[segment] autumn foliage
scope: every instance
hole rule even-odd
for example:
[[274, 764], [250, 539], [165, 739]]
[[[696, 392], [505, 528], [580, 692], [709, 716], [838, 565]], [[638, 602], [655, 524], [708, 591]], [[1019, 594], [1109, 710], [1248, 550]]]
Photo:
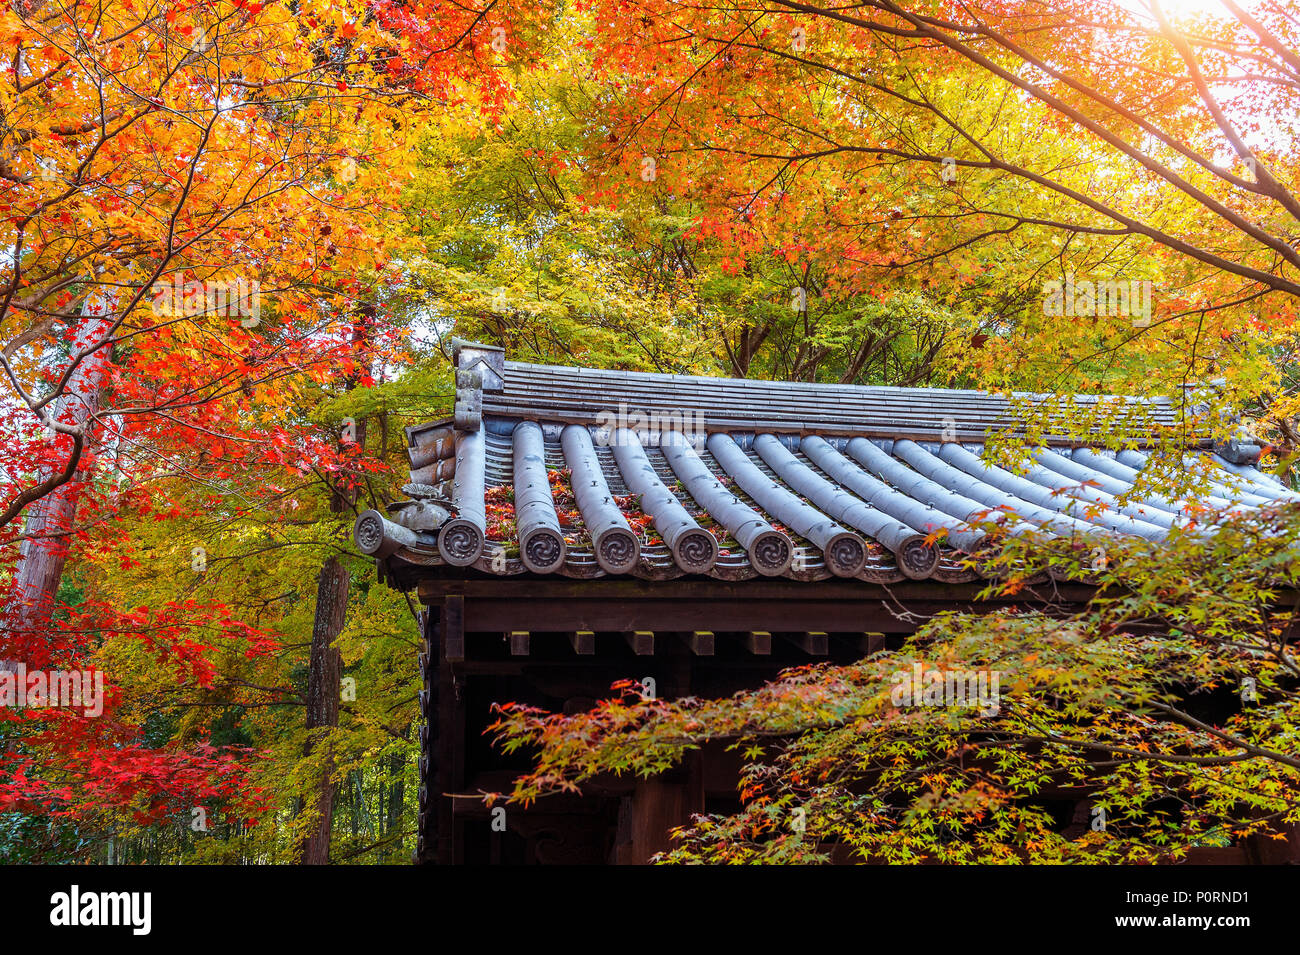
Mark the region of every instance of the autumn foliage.
[[[445, 340], [453, 333], [503, 344], [513, 359], [805, 381], [1166, 395], [1217, 438], [1252, 429], [1285, 479], [1300, 442], [1295, 327], [1300, 172], [1295, 135], [1300, 41], [1292, 4], [1213, 18], [1102, 0], [1051, 3], [869, 0], [855, 5], [624, 0], [556, 2], [20, 0], [0, 12], [0, 319], [0, 667], [104, 673], [105, 712], [0, 706], [0, 858], [286, 862], [313, 826], [313, 794], [335, 787], [336, 861], [408, 858], [418, 749], [415, 603], [379, 584], [348, 536], [355, 511], [394, 501], [405, 478], [403, 427], [447, 413], [454, 393]], [[674, 860], [818, 860], [835, 844], [888, 861], [1170, 861], [1192, 848], [1269, 837], [1295, 822], [1293, 615], [1275, 606], [1297, 584], [1287, 556], [1295, 515], [1280, 512], [1114, 558], [1093, 605], [1056, 614], [1036, 569], [1084, 570], [1079, 552], [1008, 550], [992, 594], [1042, 597], [1038, 612], [933, 620], [913, 642], [847, 667], [800, 668], [761, 691], [724, 701], [646, 701], [627, 683], [588, 713], [567, 717], [504, 705], [496, 728], [504, 747], [539, 755], [511, 796], [528, 802], [606, 772], [656, 773], [700, 745], [741, 745], [746, 759], [742, 812], [695, 821]], [[1015, 701], [993, 720], [892, 706], [888, 678], [913, 663], [1003, 670]], [[335, 640], [344, 687], [337, 726], [305, 727], [316, 596], [324, 565], [342, 569], [347, 617]], [[1044, 284], [1069, 277], [1151, 283], [1151, 314], [1061, 318], [1044, 307]], [[1062, 833], [1031, 796], [1086, 786], [1121, 838]], [[509, 486], [488, 492], [489, 538], [511, 546], [514, 515]], [[1074, 424], [1119, 445], [1131, 440], [1099, 406]], [[577, 527], [567, 473], [549, 475], [566, 533]], [[616, 501], [633, 529], [654, 544], [654, 526], [631, 494]], [[1233, 694], [1246, 677], [1259, 689], [1255, 706]], [[1185, 431], [1145, 435], [1180, 449]], [[786, 824], [797, 806], [808, 824], [797, 836]], [[222, 838], [197, 840], [199, 816]]]

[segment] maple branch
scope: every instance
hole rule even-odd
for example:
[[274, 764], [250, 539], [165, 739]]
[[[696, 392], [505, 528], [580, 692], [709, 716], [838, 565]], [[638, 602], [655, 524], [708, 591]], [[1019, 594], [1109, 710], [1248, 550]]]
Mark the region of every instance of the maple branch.
[[43, 497], [72, 480], [76, 472], [83, 450], [83, 438], [80, 431], [71, 431], [73, 439], [73, 446], [67, 463], [62, 471], [23, 491], [0, 512], [0, 526], [5, 526], [13, 520], [31, 503]]

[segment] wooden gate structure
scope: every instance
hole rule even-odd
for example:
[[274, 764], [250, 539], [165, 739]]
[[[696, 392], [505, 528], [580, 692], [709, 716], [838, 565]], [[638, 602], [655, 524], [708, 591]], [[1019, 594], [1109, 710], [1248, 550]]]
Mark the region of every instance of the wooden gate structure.
[[[390, 585], [417, 593], [423, 608], [421, 779], [417, 861], [444, 863], [640, 863], [668, 845], [668, 831], [696, 812], [738, 808], [734, 755], [706, 750], [675, 772], [648, 780], [612, 778], [587, 786], [582, 797], [549, 797], [528, 810], [509, 808], [504, 832], [478, 794], [506, 790], [524, 764], [495, 751], [483, 734], [492, 703], [510, 700], [570, 713], [590, 707], [618, 679], [650, 680], [661, 698], [721, 696], [764, 684], [790, 665], [819, 661], [850, 662], [881, 647], [899, 645], [929, 614], [952, 610], [989, 611], [1003, 604], [975, 599], [985, 582], [962, 561], [981, 544], [978, 523], [999, 512], [1012, 524], [1055, 535], [1135, 535], [1158, 541], [1182, 516], [1178, 504], [1154, 497], [1121, 501], [1148, 460], [1140, 449], [1112, 453], [1065, 435], [1035, 435], [1026, 467], [1013, 474], [980, 457], [990, 436], [1019, 428], [1027, 406], [1053, 398], [953, 390], [764, 382], [512, 363], [494, 346], [458, 341], [455, 351], [457, 397], [453, 417], [407, 429], [411, 472], [405, 500], [358, 516], [354, 538]], [[1193, 438], [1186, 451], [1214, 469], [1208, 503], [1254, 508], [1300, 497], [1254, 467], [1261, 449], [1238, 441], [1215, 446]], [[1081, 397], [1053, 406], [1055, 415], [1099, 415], [1117, 400], [1136, 431], [1178, 426], [1183, 410], [1166, 401]], [[1084, 583], [1048, 581], [1053, 603], [1080, 607], [1092, 593]]]

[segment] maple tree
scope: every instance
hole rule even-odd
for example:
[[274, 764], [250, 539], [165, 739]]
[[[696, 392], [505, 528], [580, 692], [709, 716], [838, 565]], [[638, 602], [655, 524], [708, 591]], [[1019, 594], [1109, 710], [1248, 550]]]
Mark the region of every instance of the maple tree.
[[[847, 291], [892, 300], [905, 291], [955, 306], [960, 327], [948, 336], [940, 364], [950, 379], [996, 388], [1181, 394], [1184, 383], [1226, 376], [1222, 407], [1252, 404], [1282, 446], [1292, 445], [1294, 396], [1278, 375], [1294, 352], [1295, 132], [1266, 118], [1295, 113], [1295, 22], [1277, 7], [1251, 14], [1230, 3], [1219, 17], [1174, 16], [1156, 4], [872, 2], [843, 7], [785, 0], [754, 4], [640, 0], [593, 4], [593, 18], [606, 27], [591, 36], [593, 67], [602, 77], [601, 167], [606, 194], [645, 191], [702, 206], [696, 228], [740, 270], [765, 269], [773, 259], [793, 264], [785, 288], [809, 295], [809, 311], [830, 308]], [[1149, 316], [1086, 313], [1084, 322], [1046, 314], [1044, 284], [1073, 277], [1153, 284]], [[646, 184], [636, 174], [650, 162], [657, 174]], [[803, 271], [827, 277], [807, 284], [798, 279]]]
[[[107, 672], [106, 709], [97, 719], [69, 710], [4, 708], [0, 716], [0, 808], [27, 814], [57, 844], [62, 819], [117, 848], [166, 824], [186, 833], [192, 812], [247, 834], [268, 806], [285, 799], [283, 768], [259, 781], [261, 739], [225, 721], [253, 706], [287, 707], [296, 717], [274, 729], [283, 734], [302, 718], [282, 640], [299, 624], [247, 583], [277, 568], [257, 564], [256, 555], [288, 546], [338, 554], [349, 520], [306, 512], [357, 492], [394, 449], [384, 426], [377, 454], [362, 441], [338, 439], [385, 399], [376, 394], [352, 415], [327, 410], [333, 391], [376, 384], [371, 373], [409, 361], [395, 308], [381, 307], [360, 351], [349, 315], [383, 295], [385, 269], [401, 246], [390, 183], [404, 173], [409, 138], [442, 101], [466, 102], [486, 117], [508, 96], [483, 12], [367, 3], [20, 3], [0, 14], [0, 41], [9, 53], [0, 96], [5, 121], [0, 146], [0, 230], [10, 252], [1, 268], [0, 368], [6, 385], [0, 460], [0, 574], [9, 590], [0, 638], [0, 666]], [[293, 542], [288, 527], [319, 522], [318, 532]], [[291, 775], [290, 790], [300, 795], [316, 785]], [[291, 593], [298, 584], [296, 566], [279, 578]], [[232, 565], [251, 577], [220, 580]]]
[[[763, 239], [763, 250], [738, 267], [733, 244], [718, 240], [705, 203], [676, 187], [672, 169], [608, 169], [608, 103], [626, 80], [586, 79], [593, 70], [590, 15], [578, 14], [558, 25], [547, 40], [551, 69], [524, 71], [515, 82], [516, 95], [497, 123], [466, 137], [455, 134], [465, 126], [454, 117], [419, 146], [417, 178], [404, 203], [411, 229], [423, 248], [411, 261], [410, 280], [437, 300], [439, 312], [463, 337], [501, 342], [513, 356], [660, 371], [888, 384], [930, 383], [947, 331], [957, 323], [953, 309], [922, 290], [901, 290], [885, 299], [836, 285], [827, 265], [835, 258], [829, 246], [816, 263], [799, 263], [790, 227]], [[791, 295], [796, 285], [808, 288], [805, 296]]]

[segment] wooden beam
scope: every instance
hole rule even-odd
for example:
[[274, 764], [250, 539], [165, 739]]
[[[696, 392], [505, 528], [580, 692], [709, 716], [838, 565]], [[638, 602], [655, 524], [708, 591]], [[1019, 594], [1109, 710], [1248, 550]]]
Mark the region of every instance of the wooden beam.
[[595, 635], [594, 631], [586, 630], [577, 630], [569, 633], [569, 640], [575, 653], [579, 655], [595, 655]]
[[530, 653], [530, 632], [526, 631], [513, 631], [508, 634], [511, 656], [528, 656]]
[[639, 656], [650, 656], [654, 654], [655, 646], [655, 636], [653, 631], [638, 630], [626, 633], [625, 638], [635, 654]]
[[[456, 568], [425, 568], [418, 583], [421, 597], [439, 598], [449, 593], [461, 593], [468, 597], [569, 599], [598, 597], [623, 600], [679, 598], [695, 600], [752, 599], [787, 601], [808, 599], [812, 590], [817, 598], [841, 601], [924, 600], [946, 604], [969, 601], [991, 605], [1033, 602], [1022, 594], [1013, 601], [976, 601], [978, 594], [988, 585], [984, 582], [946, 583], [935, 581], [904, 581], [886, 586], [859, 580], [827, 579], [814, 584], [781, 578], [757, 578], [741, 582], [683, 577], [665, 581], [628, 577], [612, 577], [593, 579], [554, 578], [546, 579], [525, 576], [464, 579]], [[1096, 592], [1093, 586], [1058, 581], [1059, 601], [1084, 603]], [[1294, 599], [1300, 590], [1285, 591]], [[448, 574], [434, 577], [435, 572]]]
[[771, 655], [772, 637], [770, 632], [764, 631], [750, 631], [745, 636], [745, 646], [750, 653], [756, 655]]
[[[900, 632], [911, 628], [885, 609], [881, 601], [839, 601], [819, 599], [761, 600], [697, 600], [664, 593], [659, 599], [635, 600], [584, 599], [577, 596], [562, 598], [521, 598], [504, 591], [493, 597], [465, 597], [464, 630], [476, 633], [506, 633], [525, 624], [540, 631], [590, 630], [597, 632], [625, 633], [643, 629], [663, 633], [705, 631], [742, 633], [748, 631], [785, 632], [853, 632], [864, 626]], [[941, 611], [994, 610], [1000, 606], [992, 603], [970, 608], [965, 605], [918, 601], [904, 604], [919, 619]]]
[[458, 595], [449, 595], [444, 598], [443, 615], [441, 633], [444, 659], [451, 662], [460, 662], [465, 660], [464, 596]]
[[711, 631], [697, 630], [685, 634], [684, 638], [687, 645], [693, 654], [697, 656], [713, 656], [715, 652], [715, 634]]
[[857, 640], [859, 650], [864, 656], [868, 656], [884, 648], [885, 646], [885, 633], [867, 632], [860, 635]]
[[829, 646], [828, 633], [811, 631], [809, 632], [789, 634], [786, 638], [805, 653], [814, 656], [824, 656], [828, 654]]

